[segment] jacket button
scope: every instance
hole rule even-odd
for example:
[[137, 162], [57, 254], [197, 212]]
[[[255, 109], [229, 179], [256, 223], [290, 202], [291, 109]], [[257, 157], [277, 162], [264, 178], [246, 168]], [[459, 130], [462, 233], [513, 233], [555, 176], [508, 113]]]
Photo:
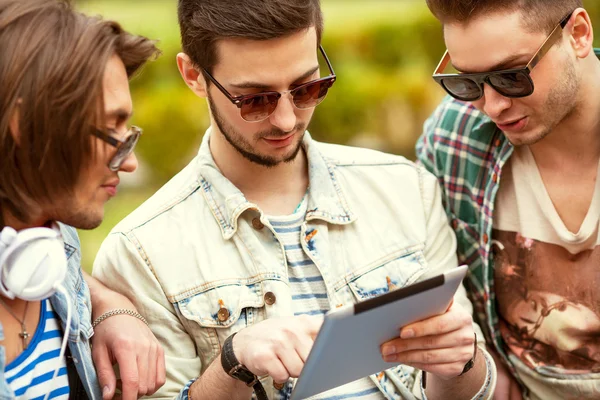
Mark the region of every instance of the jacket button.
[[220, 322], [224, 322], [228, 320], [230, 315], [230, 314], [227, 308], [221, 307], [223, 308], [220, 308], [217, 314], [218, 319]]
[[273, 305], [276, 301], [276, 297], [274, 293], [272, 292], [267, 292], [264, 296], [265, 303], [268, 305]]
[[458, 223], [457, 219], [453, 219], [451, 223], [451, 224], [453, 228], [453, 229], [457, 229], [458, 227]]
[[257, 217], [252, 220], [252, 225], [255, 230], [261, 230], [264, 228], [264, 224], [262, 223], [258, 217]]
[[489, 236], [486, 234], [483, 235], [483, 240], [484, 244], [487, 244], [489, 241]]
[[492, 178], [493, 182], [496, 183], [498, 182], [498, 175], [495, 173], [493, 173]]
[[273, 385], [276, 390], [282, 390], [284, 388], [285, 384], [286, 383], [279, 383], [273, 382]]

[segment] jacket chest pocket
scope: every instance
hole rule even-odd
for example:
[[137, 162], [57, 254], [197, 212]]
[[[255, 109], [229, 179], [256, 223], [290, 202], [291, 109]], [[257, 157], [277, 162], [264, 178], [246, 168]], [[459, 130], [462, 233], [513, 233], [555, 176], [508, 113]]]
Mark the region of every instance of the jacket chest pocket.
[[232, 334], [265, 318], [265, 302], [262, 291], [261, 282], [249, 285], [239, 284], [224, 284], [196, 294], [178, 302], [177, 307], [182, 316], [182, 322], [190, 335], [194, 336], [198, 347], [198, 352], [203, 361], [203, 366], [208, 366], [219, 352], [225, 340]]
[[338, 289], [338, 297], [342, 300], [344, 304], [354, 303], [384, 294], [399, 288], [401, 288], [416, 282], [426, 269], [426, 263], [421, 249], [416, 251], [396, 253], [387, 256], [369, 266], [358, 269], [345, 277], [345, 283]]

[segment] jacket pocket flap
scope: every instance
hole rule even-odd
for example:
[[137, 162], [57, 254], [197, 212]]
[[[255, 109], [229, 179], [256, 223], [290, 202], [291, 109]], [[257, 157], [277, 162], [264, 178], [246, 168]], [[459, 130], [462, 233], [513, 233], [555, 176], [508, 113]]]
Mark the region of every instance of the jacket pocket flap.
[[350, 288], [358, 300], [365, 300], [386, 293], [413, 283], [425, 272], [426, 265], [422, 251], [413, 251], [415, 252], [406, 253], [399, 255], [395, 254], [374, 264], [371, 268], [366, 268], [362, 270], [360, 274], [355, 274], [348, 283]]
[[246, 285], [238, 284], [215, 287], [182, 300], [178, 302], [179, 310], [186, 319], [198, 322], [202, 327], [211, 328], [228, 328], [235, 324], [239, 319], [243, 309], [248, 307], [257, 308], [264, 306], [264, 300], [260, 284]]

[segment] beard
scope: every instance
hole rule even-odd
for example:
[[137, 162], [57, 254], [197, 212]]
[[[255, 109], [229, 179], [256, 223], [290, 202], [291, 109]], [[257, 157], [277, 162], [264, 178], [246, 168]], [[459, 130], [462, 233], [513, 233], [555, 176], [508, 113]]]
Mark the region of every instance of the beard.
[[528, 138], [510, 140], [514, 146], [528, 145], [532, 145], [540, 141], [545, 138], [554, 131], [556, 127], [569, 118], [576, 112], [577, 104], [577, 98], [580, 86], [580, 82], [574, 64], [567, 60], [564, 64], [564, 68], [561, 76], [561, 80], [551, 89], [539, 115], [543, 120], [538, 132]]
[[[281, 163], [289, 163], [295, 160], [302, 147], [302, 136], [294, 145], [293, 149], [284, 156], [279, 158], [258, 153], [254, 148], [251, 143], [222, 117], [214, 105], [214, 102], [209, 93], [208, 101], [211, 112], [215, 122], [220, 131], [231, 146], [241, 155], [250, 162], [269, 168], [273, 168]], [[285, 132], [276, 128], [254, 134], [253, 140], [258, 141], [265, 137], [274, 138], [281, 138], [289, 136], [291, 132]], [[307, 124], [300, 122], [294, 128], [292, 132], [301, 132], [305, 131]]]
[[89, 230], [97, 228], [102, 223], [104, 216], [104, 203], [94, 207], [98, 202], [95, 197], [85, 202], [80, 201], [74, 195], [66, 198], [61, 198], [61, 201], [56, 202], [50, 215], [52, 220], [64, 223], [78, 229]]

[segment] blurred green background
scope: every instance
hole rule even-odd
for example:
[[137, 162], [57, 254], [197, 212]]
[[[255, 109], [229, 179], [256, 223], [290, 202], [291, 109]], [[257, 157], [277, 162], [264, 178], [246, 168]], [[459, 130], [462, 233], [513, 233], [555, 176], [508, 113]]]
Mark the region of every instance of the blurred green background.
[[[326, 100], [318, 107], [309, 130], [317, 140], [375, 148], [414, 158], [414, 144], [421, 132], [422, 124], [443, 96], [443, 92], [430, 77], [445, 49], [439, 22], [432, 17], [423, 0], [322, 0], [325, 22], [323, 44], [339, 78]], [[134, 1], [112, 0], [78, 0], [78, 7], [85, 12], [117, 20], [129, 31], [159, 40], [162, 57], [149, 65], [131, 84], [135, 113], [133, 123], [144, 128], [144, 135], [135, 151], [141, 163], [138, 171], [128, 176], [123, 175], [119, 195], [107, 204], [105, 220], [97, 230], [80, 232], [84, 269], [91, 271], [93, 260], [102, 241], [115, 224], [132, 211], [189, 162], [196, 153], [202, 136], [209, 123], [206, 102], [198, 98], [186, 87], [179, 75], [174, 58], [180, 49], [175, 0], [152, 0]], [[585, 5], [595, 21], [595, 26], [600, 27], [600, 0], [586, 0]]]

